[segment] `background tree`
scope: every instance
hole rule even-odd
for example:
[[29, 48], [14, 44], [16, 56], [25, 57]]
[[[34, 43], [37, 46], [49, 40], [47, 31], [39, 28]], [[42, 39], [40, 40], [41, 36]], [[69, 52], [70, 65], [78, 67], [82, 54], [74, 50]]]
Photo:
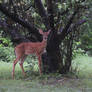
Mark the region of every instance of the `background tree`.
[[[1, 14], [0, 23], [0, 28], [4, 29], [5, 34], [9, 35], [10, 36], [13, 43], [15, 43], [19, 44], [19, 43], [27, 41], [27, 42], [32, 41], [41, 41], [42, 39], [42, 38], [38, 31], [38, 28], [42, 28], [42, 29], [47, 31], [51, 28], [51, 32], [48, 38], [47, 46], [46, 50], [48, 51], [42, 55], [43, 71], [44, 73], [49, 72], [47, 73], [56, 72], [65, 73], [69, 72], [70, 68], [71, 68], [72, 54], [73, 48], [72, 50], [73, 44], [73, 42], [76, 32], [81, 24], [85, 23], [86, 22], [85, 18], [86, 20], [85, 14], [87, 15], [89, 1], [83, 0], [43, 0], [44, 1], [38, 0], [4, 0], [0, 0], [0, 11], [3, 13], [0, 13]], [[5, 14], [6, 16], [2, 15]]]

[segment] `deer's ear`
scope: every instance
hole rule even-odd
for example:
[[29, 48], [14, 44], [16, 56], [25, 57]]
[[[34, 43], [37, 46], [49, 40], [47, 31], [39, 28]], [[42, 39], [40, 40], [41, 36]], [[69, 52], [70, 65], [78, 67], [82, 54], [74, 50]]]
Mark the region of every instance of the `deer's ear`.
[[39, 29], [39, 33], [42, 34], [43, 34], [43, 30], [41, 29]]

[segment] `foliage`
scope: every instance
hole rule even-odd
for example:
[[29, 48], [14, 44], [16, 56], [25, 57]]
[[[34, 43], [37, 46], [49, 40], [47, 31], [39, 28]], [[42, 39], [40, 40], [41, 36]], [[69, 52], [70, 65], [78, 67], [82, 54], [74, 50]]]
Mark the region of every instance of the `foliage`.
[[11, 47], [0, 47], [0, 61], [8, 62], [12, 62], [13, 61], [15, 56], [14, 55], [14, 49]]
[[31, 55], [27, 56], [27, 57], [25, 61], [27, 62], [27, 65], [25, 67], [29, 68], [31, 71], [38, 71], [38, 60], [36, 56], [34, 55]]
[[78, 41], [74, 40], [73, 49], [73, 53], [72, 51], [73, 55], [72, 58], [74, 59], [75, 58], [79, 55], [86, 55], [85, 52], [85, 50], [80, 47], [81, 43], [81, 41]]
[[84, 32], [84, 33], [81, 38], [81, 48], [85, 50], [86, 51], [92, 51], [92, 29], [91, 31], [89, 27], [87, 32]]
[[13, 61], [14, 57], [14, 53], [13, 49], [12, 45], [13, 46], [11, 41], [10, 38], [6, 37], [3, 35], [3, 32], [0, 28], [0, 61], [9, 62]]
[[12, 46], [12, 43], [10, 39], [1, 37], [0, 40], [0, 47], [4, 47], [5, 45], [5, 47], [10, 46], [8, 47]]
[[[92, 25], [91, 27], [92, 23], [91, 24], [90, 19], [88, 22], [83, 25], [82, 24], [82, 29], [78, 29], [80, 30], [78, 34], [74, 43], [75, 47], [75, 51], [76, 49], [80, 49], [84, 52], [82, 53], [87, 53], [85, 54], [90, 53], [91, 56], [92, 54], [92, 29], [91, 31], [92, 27]], [[83, 31], [82, 32], [82, 30], [83, 30]]]
[[85, 52], [83, 49], [79, 48], [77, 49], [73, 50], [73, 60], [75, 58], [79, 55], [85, 55], [84, 51]]

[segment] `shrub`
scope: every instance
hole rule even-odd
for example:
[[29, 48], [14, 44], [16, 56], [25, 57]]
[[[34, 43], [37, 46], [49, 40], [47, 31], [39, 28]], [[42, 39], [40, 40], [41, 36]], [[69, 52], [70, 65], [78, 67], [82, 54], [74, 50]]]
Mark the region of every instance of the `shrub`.
[[11, 39], [5, 38], [0, 37], [0, 47], [3, 47], [12, 46], [12, 42], [9, 40]]
[[5, 62], [9, 62], [13, 61], [15, 56], [14, 55], [14, 49], [11, 47], [0, 47], [0, 60]]

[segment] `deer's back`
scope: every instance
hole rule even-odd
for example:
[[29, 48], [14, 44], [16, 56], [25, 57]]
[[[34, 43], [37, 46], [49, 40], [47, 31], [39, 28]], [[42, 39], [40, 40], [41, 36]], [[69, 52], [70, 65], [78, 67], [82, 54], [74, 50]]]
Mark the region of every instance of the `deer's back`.
[[39, 53], [43, 52], [45, 46], [43, 46], [45, 45], [40, 42], [33, 43], [31, 42], [25, 42], [27, 43], [22, 43], [16, 46], [15, 48], [15, 52], [22, 54], [27, 54], [25, 55], [32, 54], [41, 54]]

